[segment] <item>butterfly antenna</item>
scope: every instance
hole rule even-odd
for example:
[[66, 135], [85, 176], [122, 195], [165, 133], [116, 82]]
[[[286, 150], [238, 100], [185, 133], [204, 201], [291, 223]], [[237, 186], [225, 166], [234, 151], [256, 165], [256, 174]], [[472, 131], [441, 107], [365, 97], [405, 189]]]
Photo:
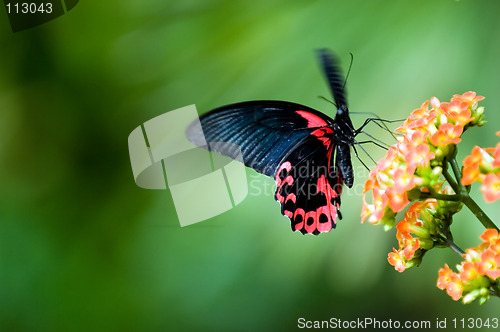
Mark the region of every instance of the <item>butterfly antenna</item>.
[[338, 107], [335, 102], [332, 101], [323, 96], [319, 96], [317, 97], [328, 102], [332, 104], [337, 108], [338, 108]]
[[353, 61], [353, 53], [349, 52], [349, 53], [351, 57], [350, 65], [349, 66], [346, 77], [345, 76], [343, 87], [342, 85], [342, 90], [344, 93], [345, 89], [345, 88], [347, 81], [348, 78], [352, 67]]

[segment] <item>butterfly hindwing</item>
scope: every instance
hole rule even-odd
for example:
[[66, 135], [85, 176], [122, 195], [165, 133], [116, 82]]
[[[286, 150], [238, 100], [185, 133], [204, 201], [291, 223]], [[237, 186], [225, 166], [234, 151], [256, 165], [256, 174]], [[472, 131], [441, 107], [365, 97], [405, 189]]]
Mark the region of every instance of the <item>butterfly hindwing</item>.
[[332, 161], [332, 155], [335, 151], [334, 135], [332, 129], [328, 127], [318, 129], [298, 147], [289, 154], [279, 168], [275, 178], [277, 186], [275, 197], [282, 206], [282, 214], [288, 217], [291, 221], [292, 230], [316, 235], [320, 233], [329, 231], [336, 226], [337, 217], [342, 218], [339, 211], [340, 203], [340, 196], [343, 182], [338, 169]]

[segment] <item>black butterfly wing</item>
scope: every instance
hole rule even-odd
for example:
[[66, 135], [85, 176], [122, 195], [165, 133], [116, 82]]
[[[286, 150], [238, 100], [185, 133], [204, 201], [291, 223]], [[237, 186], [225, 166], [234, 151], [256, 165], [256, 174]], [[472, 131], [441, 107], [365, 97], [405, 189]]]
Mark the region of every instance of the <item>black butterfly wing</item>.
[[303, 142], [311, 133], [320, 127], [333, 125], [333, 120], [327, 116], [309, 107], [295, 103], [280, 101], [249, 101], [220, 107], [200, 116], [201, 131], [194, 123], [187, 129], [186, 134], [189, 140], [198, 146], [202, 146], [217, 142], [211, 149], [216, 152], [231, 158], [235, 158], [241, 153], [245, 165], [259, 172], [274, 178], [278, 168], [286, 156]]
[[282, 214], [287, 216], [291, 221], [292, 230], [316, 235], [323, 232], [327, 232], [336, 227], [336, 220], [342, 218], [339, 209], [341, 202], [340, 198], [343, 182], [337, 165], [333, 162], [336, 151], [335, 137], [330, 127], [323, 127], [314, 131], [295, 149], [288, 155], [278, 169], [275, 179], [277, 184], [277, 188], [275, 196], [282, 206]]

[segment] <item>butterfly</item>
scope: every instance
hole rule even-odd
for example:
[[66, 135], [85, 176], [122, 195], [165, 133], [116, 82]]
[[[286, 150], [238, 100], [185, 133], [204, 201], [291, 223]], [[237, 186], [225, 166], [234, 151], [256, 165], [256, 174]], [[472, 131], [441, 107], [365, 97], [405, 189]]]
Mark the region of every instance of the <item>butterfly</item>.
[[244, 164], [258, 172], [274, 178], [276, 182], [275, 198], [281, 205], [281, 213], [290, 219], [292, 231], [317, 235], [336, 227], [337, 219], [342, 219], [340, 208], [343, 185], [353, 187], [354, 175], [351, 160], [351, 148], [355, 143], [356, 132], [349, 116], [345, 90], [345, 84], [338, 66], [338, 61], [335, 55], [327, 49], [318, 50], [318, 58], [334, 98], [337, 110], [334, 119], [312, 108], [292, 102], [271, 100], [248, 101], [222, 106], [200, 116], [201, 131], [199, 126], [191, 125], [186, 130], [187, 137], [193, 144], [207, 148], [213, 142], [219, 142], [208, 149], [234, 159], [241, 154]]

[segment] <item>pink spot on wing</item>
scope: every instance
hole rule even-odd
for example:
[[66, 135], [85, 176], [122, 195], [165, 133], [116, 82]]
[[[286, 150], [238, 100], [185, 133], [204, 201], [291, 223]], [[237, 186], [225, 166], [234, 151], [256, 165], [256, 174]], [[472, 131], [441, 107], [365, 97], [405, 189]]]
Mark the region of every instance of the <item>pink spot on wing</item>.
[[[305, 214], [304, 219], [305, 224], [304, 225], [304, 229], [305, 229], [307, 233], [313, 233], [317, 228], [318, 220], [318, 216], [316, 212], [317, 211], [310, 211]], [[310, 225], [307, 224], [309, 218], [312, 218], [313, 220], [312, 224]]]
[[286, 161], [280, 166], [277, 172], [275, 179], [276, 182], [278, 182], [278, 186], [279, 186], [280, 180], [279, 176], [280, 172], [284, 169], [286, 169], [287, 173], [290, 172], [290, 171], [292, 167], [290, 162]]
[[279, 193], [284, 184], [291, 185], [293, 184], [294, 180], [292, 176], [290, 175], [286, 176], [284, 180], [282, 181], [280, 177], [280, 174], [282, 170], [286, 170], [288, 174], [290, 171], [292, 167], [290, 162], [286, 161], [279, 168], [276, 175], [275, 179], [277, 186], [276, 199], [281, 203], [285, 202], [285, 197], [284, 197]]
[[276, 186], [279, 188], [276, 194], [276, 197], [279, 202], [282, 203], [286, 200], [285, 199], [279, 192], [284, 184], [291, 185], [293, 184], [294, 180], [292, 176], [290, 175], [289, 175], [281, 182], [280, 180], [280, 183]]
[[[330, 214], [330, 210], [328, 206], [322, 206], [318, 208], [316, 212], [318, 216], [317, 229], [320, 232], [328, 232], [332, 229], [332, 225], [331, 220], [332, 222], [332, 217]], [[321, 215], [325, 215], [328, 221], [324, 222], [320, 222], [320, 219]], [[335, 220], [336, 216], [335, 217], [333, 220]]]
[[[337, 206], [331, 203], [332, 198], [336, 198], [339, 194], [331, 187], [329, 183], [323, 174], [317, 181], [317, 187], [318, 193], [322, 191], [325, 195], [327, 200], [327, 205], [318, 208], [317, 211], [318, 214], [324, 213], [327, 217], [329, 221], [331, 220], [336, 225], [337, 211], [339, 207], [337, 202]], [[327, 231], [331, 230], [331, 225], [327, 226], [326, 225], [320, 226], [319, 225], [322, 224], [318, 222], [318, 230], [321, 232], [320, 227], [324, 229], [330, 227]], [[340, 188], [336, 188], [337, 190]]]
[[285, 204], [288, 200], [290, 200], [294, 203], [296, 203], [296, 195], [294, 193], [290, 193], [290, 195], [289, 193], [285, 200]]
[[296, 224], [295, 226], [295, 230], [297, 231], [302, 229], [304, 227], [305, 219], [304, 221], [305, 212], [303, 209], [299, 208], [300, 209], [296, 209], [293, 216], [294, 220], [296, 219], [299, 214], [302, 218], [302, 220], [301, 222]]

